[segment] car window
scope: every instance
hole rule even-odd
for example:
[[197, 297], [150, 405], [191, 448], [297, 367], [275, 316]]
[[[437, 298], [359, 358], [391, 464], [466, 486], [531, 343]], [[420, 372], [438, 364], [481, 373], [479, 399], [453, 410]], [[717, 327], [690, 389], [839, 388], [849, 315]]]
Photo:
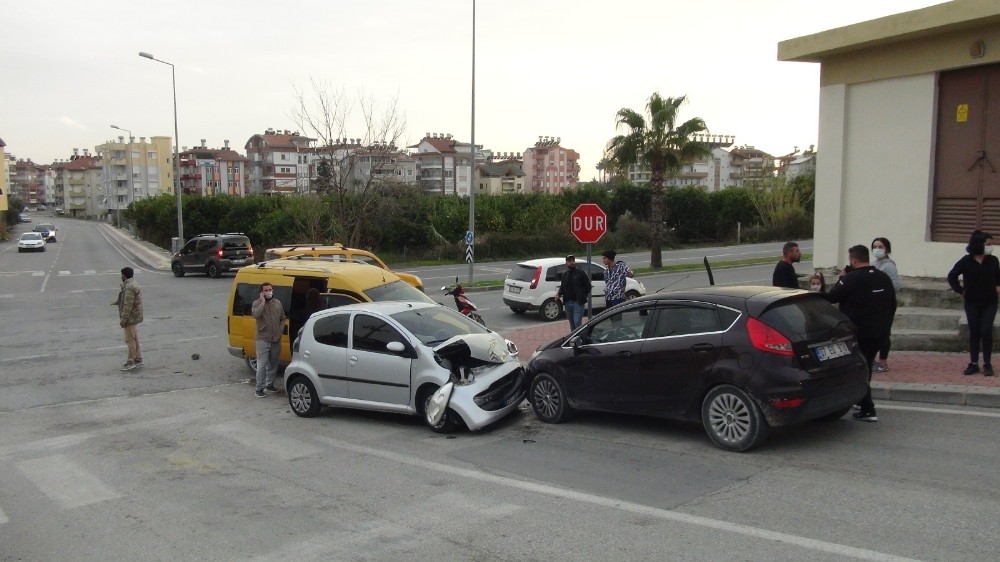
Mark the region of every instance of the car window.
[[604, 281], [604, 268], [600, 265], [593, 263], [586, 263], [580, 264], [578, 263], [577, 267], [582, 267], [580, 266], [588, 267], [590, 272], [590, 276], [592, 281]]
[[39, 233], [35, 232], [28, 232], [30, 233], [26, 233], [22, 234], [21, 239], [26, 240], [39, 240], [41, 239], [41, 235]]
[[445, 341], [453, 337], [468, 334], [476, 334], [487, 333], [488, 330], [476, 322], [450, 309], [441, 307], [408, 310], [397, 313], [391, 317], [426, 345], [434, 345]]
[[227, 250], [248, 249], [250, 248], [250, 243], [248, 238], [244, 237], [227, 237], [222, 239], [223, 248]]
[[372, 288], [364, 291], [368, 298], [374, 302], [391, 301], [403, 301], [416, 302], [437, 303], [435, 301], [419, 290], [400, 279], [391, 283], [377, 287]]
[[814, 339], [820, 337], [829, 337], [830, 331], [849, 321], [841, 312], [827, 301], [821, 297], [811, 295], [807, 298], [790, 298], [779, 301], [764, 311], [760, 316], [760, 320], [781, 333], [794, 342]]
[[681, 336], [695, 334], [708, 333], [721, 331], [722, 325], [717, 307], [713, 305], [691, 303], [693, 304], [673, 304], [659, 309], [654, 327], [651, 333], [651, 337], [658, 337]]
[[590, 343], [609, 343], [638, 340], [642, 338], [646, 324], [651, 315], [649, 307], [630, 309], [607, 317], [593, 324], [588, 330]]
[[238, 316], [250, 315], [252, 310], [252, 303], [259, 295], [259, 286], [255, 284], [241, 283], [237, 283], [235, 291], [232, 314]]
[[509, 279], [526, 282], [532, 282], [539, 267], [535, 266], [517, 265], [509, 272], [508, 277]]
[[194, 251], [197, 244], [197, 240], [192, 240], [185, 244], [181, 251], [184, 253], [189, 253]]
[[325, 306], [322, 308], [333, 308], [353, 304], [358, 304], [359, 300], [351, 296], [340, 294], [329, 293], [322, 296], [325, 298]]
[[197, 244], [197, 252], [203, 252], [208, 251], [216, 246], [216, 240], [200, 240]]
[[370, 256], [355, 254], [351, 255], [351, 260], [353, 261], [370, 265], [377, 267], [381, 269], [388, 269], [381, 263], [375, 259]]
[[566, 264], [556, 265], [557, 266], [550, 267], [546, 273], [545, 280], [548, 281], [560, 281], [567, 268]]
[[350, 314], [346, 313], [344, 314], [337, 314], [318, 319], [313, 325], [313, 337], [319, 343], [332, 346], [346, 348], [348, 343], [348, 337]]
[[352, 336], [352, 348], [358, 350], [369, 351], [381, 353], [389, 353], [386, 348], [389, 343], [394, 341], [404, 343], [405, 341], [398, 331], [383, 320], [366, 314], [356, 314], [354, 318]]

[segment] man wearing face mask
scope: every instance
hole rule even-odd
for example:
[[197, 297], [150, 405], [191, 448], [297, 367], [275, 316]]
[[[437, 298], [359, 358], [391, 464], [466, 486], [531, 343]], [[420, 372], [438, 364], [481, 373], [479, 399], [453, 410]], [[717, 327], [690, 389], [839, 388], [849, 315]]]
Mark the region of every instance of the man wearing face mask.
[[276, 393], [277, 389], [272, 385], [276, 376], [280, 355], [280, 345], [283, 325], [286, 318], [282, 304], [273, 295], [273, 287], [270, 283], [266, 282], [261, 285], [260, 296], [252, 304], [252, 315], [256, 320], [256, 355], [257, 363], [255, 396], [261, 398], [265, 396], [265, 389]]

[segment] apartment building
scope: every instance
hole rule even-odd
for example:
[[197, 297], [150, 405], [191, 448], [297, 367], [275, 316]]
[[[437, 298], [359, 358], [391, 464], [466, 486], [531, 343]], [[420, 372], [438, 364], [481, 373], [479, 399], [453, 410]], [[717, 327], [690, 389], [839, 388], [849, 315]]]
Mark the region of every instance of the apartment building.
[[[472, 182], [472, 144], [456, 141], [450, 133], [425, 133], [425, 137], [418, 144], [408, 147], [417, 151], [411, 155], [416, 159], [419, 176], [418, 181], [425, 191], [445, 195], [454, 195], [465, 196], [469, 195]], [[486, 162], [491, 154], [490, 150], [484, 150], [481, 144], [476, 149], [476, 162]]]
[[10, 191], [21, 198], [28, 207], [34, 207], [48, 202], [45, 191], [45, 176], [47, 167], [35, 163], [29, 159], [25, 160], [18, 159], [13, 165], [13, 173], [10, 179]]
[[255, 134], [245, 144], [248, 161], [248, 185], [250, 193], [279, 194], [301, 194], [310, 192], [310, 168], [315, 154], [311, 148], [316, 139], [309, 138], [296, 131], [285, 130], [281, 131], [269, 128], [262, 134]]
[[224, 140], [224, 145], [222, 149], [207, 148], [205, 139], [201, 139], [201, 145], [190, 150], [186, 149], [179, 154], [182, 193], [206, 196], [222, 195], [235, 196], [243, 196], [249, 193], [246, 176], [249, 160], [230, 148], [228, 140]]
[[477, 187], [476, 194], [497, 195], [512, 193], [525, 193], [525, 174], [522, 167], [521, 153], [505, 152], [496, 154], [489, 162], [477, 165], [475, 181]]
[[[106, 178], [103, 164], [97, 156], [91, 155], [86, 148], [81, 155], [78, 149], [73, 149], [73, 155], [66, 161], [57, 161], [51, 165], [55, 174], [56, 194], [55, 205], [64, 209], [67, 214], [81, 218], [97, 218], [116, 207], [114, 198], [108, 198], [105, 187]], [[125, 208], [120, 199], [117, 208]]]
[[[664, 185], [668, 187], [698, 187], [706, 191], [713, 192], [728, 188], [758, 185], [766, 179], [774, 177], [779, 159], [763, 151], [747, 145], [732, 148], [736, 136], [728, 135], [696, 135], [693, 140], [704, 143], [710, 150], [709, 155], [683, 163], [680, 169], [674, 174], [664, 179]], [[637, 166], [631, 166], [628, 173], [628, 180], [637, 185], [649, 184], [651, 177], [649, 169]]]
[[560, 145], [561, 139], [558, 137], [540, 136], [534, 146], [525, 149], [523, 156], [523, 169], [526, 189], [532, 192], [561, 193], [565, 190], [576, 188], [579, 181], [580, 167], [578, 163], [579, 155], [575, 150], [565, 148]]
[[0, 212], [9, 210], [8, 197], [9, 186], [8, 171], [8, 159], [5, 151], [6, 145], [4, 141], [0, 138]]
[[108, 141], [95, 147], [95, 151], [104, 168], [102, 172], [107, 183], [102, 188], [103, 198], [107, 198], [107, 209], [125, 209], [134, 201], [157, 196], [161, 193], [173, 194], [172, 137], [166, 136], [142, 137], [126, 139], [123, 135], [116, 140]]

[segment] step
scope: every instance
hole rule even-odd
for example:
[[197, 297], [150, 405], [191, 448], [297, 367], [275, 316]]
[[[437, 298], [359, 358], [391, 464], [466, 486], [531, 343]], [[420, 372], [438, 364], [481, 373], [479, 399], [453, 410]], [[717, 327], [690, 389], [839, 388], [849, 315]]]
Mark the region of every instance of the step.
[[898, 329], [894, 327], [891, 337], [891, 349], [898, 351], [927, 351], [950, 352], [964, 352], [968, 350], [968, 339], [959, 335], [955, 330], [907, 329]]
[[964, 320], [964, 312], [960, 310], [923, 307], [908, 306], [898, 308], [894, 319], [893, 330], [906, 329], [950, 330], [954, 333], [958, 333], [960, 320]]
[[903, 288], [897, 292], [897, 304], [902, 307], [918, 307], [963, 310], [963, 303], [961, 296], [950, 289], [946, 282], [923, 283], [913, 286], [909, 286], [904, 282]]

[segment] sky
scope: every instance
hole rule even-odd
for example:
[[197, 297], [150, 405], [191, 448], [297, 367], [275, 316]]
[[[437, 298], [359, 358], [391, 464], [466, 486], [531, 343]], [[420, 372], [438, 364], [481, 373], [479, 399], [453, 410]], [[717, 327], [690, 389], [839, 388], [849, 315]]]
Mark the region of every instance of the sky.
[[[426, 132], [447, 133], [467, 143], [471, 135], [473, 0], [302, 0], [290, 3], [256, 0], [171, 1], [101, 0], [94, 1], [32, 0], [4, 4], [4, 36], [0, 44], [0, 134], [10, 155], [44, 164], [71, 156], [73, 148], [89, 149], [125, 134], [109, 127], [113, 124], [131, 130], [134, 137], [175, 136], [170, 67], [138, 56], [142, 50], [175, 65], [180, 147], [221, 147], [226, 139], [241, 153], [248, 138], [269, 128], [301, 130], [294, 117], [298, 90], [309, 96], [315, 81], [350, 99], [368, 98], [382, 110], [394, 99], [406, 122], [405, 145], [416, 144]], [[717, 0], [713, 2], [681, 2], [677, 0], [481, 0], [475, 1], [475, 141], [496, 152], [522, 152], [543, 136], [560, 137], [562, 146], [580, 153], [581, 181], [593, 179], [606, 142], [617, 133], [614, 114], [623, 107], [642, 111], [651, 93], [687, 98], [679, 119], [703, 118], [712, 134], [734, 135], [736, 145], [751, 145], [777, 156], [817, 144], [819, 64], [777, 61], [777, 45], [781, 41], [940, 3], [936, 0]]]

